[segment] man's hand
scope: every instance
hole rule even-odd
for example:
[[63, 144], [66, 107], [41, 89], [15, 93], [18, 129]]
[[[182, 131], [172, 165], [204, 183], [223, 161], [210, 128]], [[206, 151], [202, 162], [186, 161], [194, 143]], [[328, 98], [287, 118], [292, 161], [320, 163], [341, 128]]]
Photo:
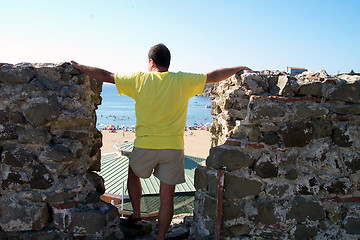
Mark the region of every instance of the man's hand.
[[219, 81], [224, 80], [237, 73], [246, 70], [251, 70], [250, 68], [243, 66], [237, 66], [239, 67], [227, 68], [219, 69], [211, 72], [207, 74], [207, 79], [206, 83], [214, 83]]
[[70, 64], [75, 68], [87, 75], [100, 81], [104, 82], [113, 83], [114, 85], [114, 74], [103, 69], [87, 66], [80, 64], [74, 61], [70, 61]]

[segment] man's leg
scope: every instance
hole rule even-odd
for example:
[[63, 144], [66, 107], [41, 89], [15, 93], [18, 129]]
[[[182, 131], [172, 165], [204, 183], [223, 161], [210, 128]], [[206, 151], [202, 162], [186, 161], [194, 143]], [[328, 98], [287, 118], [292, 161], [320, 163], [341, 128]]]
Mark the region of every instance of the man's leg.
[[173, 216], [174, 208], [173, 201], [174, 203], [174, 197], [175, 185], [171, 185], [161, 182], [160, 185], [160, 208], [158, 218], [158, 240], [166, 239], [165, 238], [166, 234], [170, 224]]
[[[140, 211], [140, 203], [142, 192], [141, 184], [140, 179], [138, 176], [136, 176], [129, 164], [127, 186], [131, 203], [132, 203], [133, 211], [133, 219], [142, 217], [141, 216]], [[140, 220], [134, 223], [137, 224], [141, 224]]]

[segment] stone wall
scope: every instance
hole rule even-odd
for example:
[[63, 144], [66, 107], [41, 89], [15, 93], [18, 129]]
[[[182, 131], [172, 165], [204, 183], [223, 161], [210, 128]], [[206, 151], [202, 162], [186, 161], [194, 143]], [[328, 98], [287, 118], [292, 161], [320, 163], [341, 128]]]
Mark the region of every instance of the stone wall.
[[200, 236], [214, 235], [216, 214], [216, 202], [218, 179], [218, 169], [225, 167], [222, 225], [221, 236], [230, 238], [283, 239], [359, 239], [360, 235], [360, 93], [360, 77], [344, 75], [340, 76], [328, 76], [325, 71], [314, 73], [309, 72], [293, 77], [277, 71], [262, 71], [260, 72], [244, 72], [214, 86], [213, 93], [216, 97], [212, 104], [212, 112], [215, 116], [212, 128], [212, 149], [204, 167], [197, 167], [195, 176], [196, 194], [194, 217], [196, 223], [193, 227], [192, 234]]
[[96, 115], [95, 110], [101, 102], [100, 94], [102, 87], [101, 83], [82, 74], [66, 63], [56, 65], [52, 64], [29, 64], [25, 63], [16, 65], [0, 64], [0, 208], [0, 239], [85, 239], [120, 239], [124, 236], [118, 227], [118, 212], [116, 208], [100, 200], [100, 195], [104, 193], [103, 179], [93, 171], [100, 171], [100, 160], [101, 134], [96, 128]]

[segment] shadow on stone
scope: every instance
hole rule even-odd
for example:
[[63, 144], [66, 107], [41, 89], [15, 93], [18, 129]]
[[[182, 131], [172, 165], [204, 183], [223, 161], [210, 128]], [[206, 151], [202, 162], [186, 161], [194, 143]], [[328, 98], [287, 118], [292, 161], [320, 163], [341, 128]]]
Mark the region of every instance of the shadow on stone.
[[146, 235], [151, 233], [152, 231], [152, 227], [151, 223], [144, 221], [143, 222], [143, 227], [141, 228], [133, 228], [126, 226], [125, 226], [122, 224], [119, 225], [126, 239], [127, 238], [134, 238], [134, 237]]

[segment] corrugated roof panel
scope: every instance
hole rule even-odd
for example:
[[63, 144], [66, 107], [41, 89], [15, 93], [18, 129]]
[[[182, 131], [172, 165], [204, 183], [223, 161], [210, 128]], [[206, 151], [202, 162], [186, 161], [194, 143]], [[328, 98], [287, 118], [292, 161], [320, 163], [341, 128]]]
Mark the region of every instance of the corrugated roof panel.
[[104, 178], [105, 188], [107, 192], [115, 194], [122, 194], [122, 181], [126, 181], [127, 177], [127, 171], [128, 165], [127, 160], [129, 160], [125, 157], [120, 156], [116, 153], [114, 153], [110, 154], [102, 155], [101, 162], [102, 163], [100, 175]]
[[[176, 193], [174, 197], [174, 213], [176, 214], [187, 213], [193, 213], [194, 197], [194, 192], [190, 192], [188, 193]], [[141, 198], [141, 213], [142, 215], [158, 213], [160, 205], [160, 199], [159, 195], [146, 195]], [[122, 212], [128, 213], [132, 213], [132, 207], [130, 201], [126, 200], [124, 204], [124, 208]], [[119, 210], [120, 212], [121, 210], [121, 204], [117, 205], [117, 206]]]

